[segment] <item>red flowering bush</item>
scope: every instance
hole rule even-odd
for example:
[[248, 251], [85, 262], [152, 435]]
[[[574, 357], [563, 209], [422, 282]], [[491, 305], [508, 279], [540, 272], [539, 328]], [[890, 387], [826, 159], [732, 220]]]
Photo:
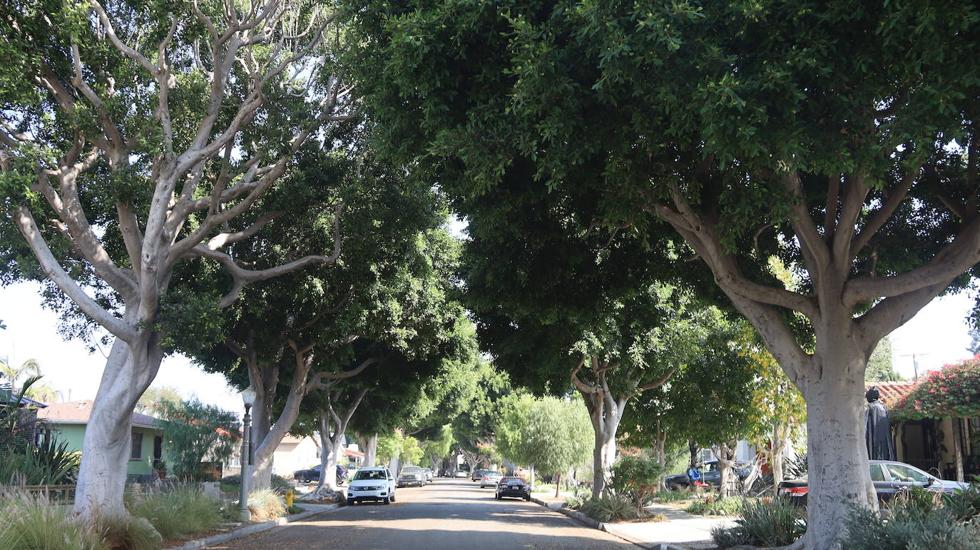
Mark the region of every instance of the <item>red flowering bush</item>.
[[939, 370], [931, 372], [917, 384], [915, 388], [897, 404], [893, 412], [895, 418], [913, 420], [927, 418], [956, 417], [969, 417], [980, 416], [980, 355], [955, 365], [948, 365]]

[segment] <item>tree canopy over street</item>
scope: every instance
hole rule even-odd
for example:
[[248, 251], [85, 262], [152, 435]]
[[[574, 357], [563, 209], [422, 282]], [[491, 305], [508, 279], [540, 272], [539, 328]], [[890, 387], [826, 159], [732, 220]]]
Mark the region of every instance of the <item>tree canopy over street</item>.
[[[875, 344], [952, 285], [962, 284], [980, 259], [975, 126], [979, 68], [968, 51], [979, 41], [975, 6], [928, 7], [902, 3], [870, 7], [840, 1], [812, 11], [806, 3], [675, 3], [650, 7], [625, 3], [568, 5], [552, 2], [489, 4], [390, 2], [355, 2], [354, 20], [361, 37], [355, 59], [364, 81], [360, 89], [383, 128], [389, 151], [438, 171], [445, 188], [461, 202], [508, 187], [515, 202], [547, 189], [555, 201], [582, 215], [580, 224], [648, 233], [664, 222], [676, 231], [679, 257], [698, 256], [732, 304], [756, 327], [766, 345], [807, 400], [810, 472], [808, 540], [817, 548], [831, 547], [849, 506], [877, 506], [862, 445], [864, 370]], [[803, 285], [789, 291], [768, 269], [773, 255], [796, 271]]]
[[[87, 523], [128, 514], [123, 497], [136, 407], [166, 416], [178, 474], [191, 476], [202, 457], [227, 457], [235, 421], [227, 413], [150, 388], [166, 355], [180, 353], [239, 388], [254, 390], [254, 468], [241, 481], [245, 490], [270, 488], [275, 450], [287, 434], [318, 435], [322, 453], [318, 494], [332, 493], [344, 442], [359, 440], [367, 462], [428, 463], [434, 470], [509, 464], [559, 476], [591, 456], [592, 503], [627, 490], [641, 509], [651, 488], [622, 479], [627, 471], [662, 474], [670, 448], [709, 446], [720, 462], [722, 495], [731, 492], [736, 440], [750, 441], [782, 480], [784, 451], [805, 427], [808, 465], [807, 533], [795, 546], [826, 550], [838, 545], [851, 511], [879, 508], [865, 445], [865, 384], [897, 380], [889, 334], [942, 294], [972, 288], [980, 271], [980, 62], [980, 9], [971, 3], [750, 1], [649, 3], [556, 1], [282, 0], [228, 1], [26, 0], [0, 9], [0, 284], [41, 281], [46, 305], [60, 314], [62, 335], [110, 348], [82, 448], [73, 512]], [[976, 359], [928, 376], [899, 408], [904, 419], [976, 414]], [[55, 399], [36, 381], [37, 363], [1, 366], [8, 381], [32, 380], [35, 398]], [[622, 445], [651, 449], [653, 461], [632, 457], [611, 477]], [[980, 301], [968, 320], [979, 340]]]

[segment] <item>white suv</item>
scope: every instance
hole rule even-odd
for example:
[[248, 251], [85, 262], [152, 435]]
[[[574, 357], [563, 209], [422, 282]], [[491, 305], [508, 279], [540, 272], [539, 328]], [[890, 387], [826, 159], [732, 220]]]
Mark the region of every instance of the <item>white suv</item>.
[[359, 468], [348, 486], [347, 495], [347, 505], [353, 505], [360, 501], [365, 500], [380, 501], [385, 504], [395, 503], [395, 481], [387, 468], [379, 467]]

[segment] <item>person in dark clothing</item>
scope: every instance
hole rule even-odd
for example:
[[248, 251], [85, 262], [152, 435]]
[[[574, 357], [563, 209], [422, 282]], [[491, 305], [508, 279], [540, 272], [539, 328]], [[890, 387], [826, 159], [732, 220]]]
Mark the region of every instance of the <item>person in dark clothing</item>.
[[890, 430], [890, 422], [886, 408], [880, 399], [880, 392], [876, 386], [873, 386], [866, 391], [866, 399], [868, 403], [866, 411], [866, 442], [870, 460], [896, 460], [896, 453]]

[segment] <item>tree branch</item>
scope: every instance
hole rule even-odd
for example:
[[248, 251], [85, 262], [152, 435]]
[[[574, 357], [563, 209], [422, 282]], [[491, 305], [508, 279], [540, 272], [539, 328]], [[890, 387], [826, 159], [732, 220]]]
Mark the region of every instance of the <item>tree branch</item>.
[[959, 275], [970, 269], [980, 261], [980, 216], [976, 216], [965, 225], [955, 239], [936, 254], [929, 263], [901, 274], [888, 277], [865, 276], [848, 280], [844, 290], [844, 303], [852, 308], [856, 304], [883, 297], [891, 297], [913, 292], [942, 283], [948, 284]]
[[660, 387], [668, 381], [673, 375], [676, 371], [676, 369], [672, 368], [665, 375], [651, 383], [643, 385], [638, 386], [637, 389], [638, 393], [641, 393], [645, 391], [655, 389]]
[[863, 209], [865, 201], [870, 189], [864, 184], [865, 178], [863, 174], [848, 176], [845, 181], [846, 186], [843, 207], [838, 225], [833, 240], [833, 262], [839, 277], [846, 277], [850, 271], [853, 254], [850, 249], [857, 221]]
[[22, 205], [13, 209], [12, 216], [19, 229], [39, 262], [46, 275], [87, 315], [117, 337], [127, 342], [135, 341], [136, 333], [125, 321], [114, 316], [103, 308], [92, 298], [81, 289], [78, 285], [63, 269], [55, 258], [37, 227], [35, 220], [29, 210]]
[[878, 231], [884, 226], [907, 196], [909, 191], [921, 168], [917, 168], [908, 172], [895, 188], [891, 190], [878, 210], [870, 217], [861, 230], [854, 238], [850, 248], [850, 256], [852, 260], [863, 250]]

